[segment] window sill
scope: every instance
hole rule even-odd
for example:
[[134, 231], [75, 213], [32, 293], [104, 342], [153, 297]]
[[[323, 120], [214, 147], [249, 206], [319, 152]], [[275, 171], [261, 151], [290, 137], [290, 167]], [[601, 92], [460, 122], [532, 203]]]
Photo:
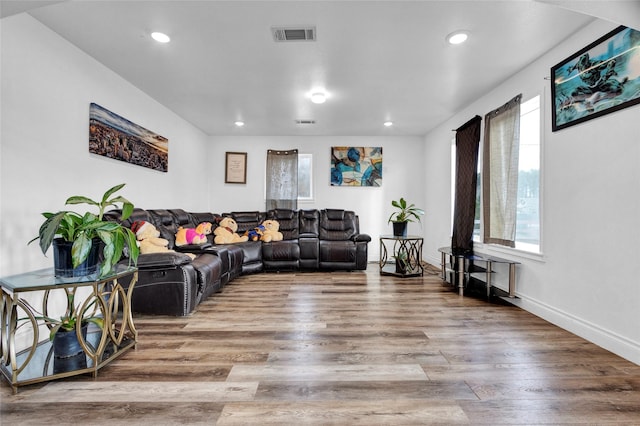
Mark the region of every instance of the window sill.
[[545, 262], [545, 257], [543, 253], [537, 253], [529, 251], [524, 250], [519, 248], [513, 248], [492, 244], [485, 244], [478, 242], [474, 241], [474, 249], [477, 249], [482, 252], [489, 252], [486, 254], [491, 254], [492, 252], [497, 253], [509, 255], [513, 257], [523, 258], [540, 262]]

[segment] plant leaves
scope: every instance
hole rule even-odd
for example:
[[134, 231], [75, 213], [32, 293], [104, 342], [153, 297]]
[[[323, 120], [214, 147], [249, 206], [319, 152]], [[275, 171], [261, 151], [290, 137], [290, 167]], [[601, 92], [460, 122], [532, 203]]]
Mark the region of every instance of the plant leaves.
[[110, 196], [114, 193], [118, 191], [126, 185], [127, 184], [123, 183], [118, 185], [117, 185], [107, 190], [103, 196], [101, 204], [105, 206], [111, 203], [108, 200]]
[[71, 196], [73, 197], [69, 197], [66, 201], [65, 204], [88, 204], [98, 206], [97, 202], [87, 197], [83, 196]]
[[39, 232], [39, 236], [40, 240], [39, 244], [42, 251], [45, 256], [48, 249], [51, 245], [54, 238], [57, 233], [59, 227], [67, 212], [62, 211], [48, 217], [45, 221], [41, 226]]
[[72, 259], [74, 268], [78, 267], [80, 264], [86, 260], [89, 254], [92, 244], [91, 238], [88, 238], [87, 233], [81, 233], [76, 239], [73, 244], [72, 249]]

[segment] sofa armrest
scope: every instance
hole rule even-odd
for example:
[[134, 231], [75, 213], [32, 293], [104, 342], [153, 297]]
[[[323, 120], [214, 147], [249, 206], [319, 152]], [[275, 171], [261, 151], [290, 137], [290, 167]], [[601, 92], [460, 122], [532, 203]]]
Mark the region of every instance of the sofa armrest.
[[201, 244], [190, 244], [178, 246], [175, 246], [174, 249], [175, 251], [183, 253], [194, 253], [194, 254], [206, 252], [212, 245], [209, 243], [205, 243]]
[[367, 234], [357, 234], [352, 237], [352, 238], [354, 242], [369, 242], [371, 241], [371, 237]]
[[150, 268], [169, 267], [173, 268], [174, 267], [190, 263], [191, 262], [191, 258], [185, 254], [174, 252], [167, 252], [163, 253], [151, 253], [138, 255], [137, 266], [140, 269]]

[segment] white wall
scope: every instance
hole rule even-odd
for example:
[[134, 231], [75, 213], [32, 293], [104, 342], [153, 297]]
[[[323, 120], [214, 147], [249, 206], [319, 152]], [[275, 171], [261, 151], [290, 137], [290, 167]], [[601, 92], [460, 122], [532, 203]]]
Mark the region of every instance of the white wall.
[[[205, 176], [206, 164], [207, 137], [194, 127], [26, 14], [21, 14], [2, 19], [1, 32], [1, 75], [2, 79], [0, 147], [0, 276], [51, 266], [52, 260], [43, 256], [37, 244], [26, 245], [37, 233], [42, 220], [41, 212], [62, 210], [67, 196], [84, 195], [99, 199], [107, 188], [119, 183], [127, 183], [121, 194], [141, 208], [181, 207], [190, 210], [208, 210], [209, 190]], [[116, 113], [169, 139], [169, 172], [165, 173], [90, 154], [88, 150], [88, 116], [90, 102], [95, 102]]]
[[[339, 208], [356, 211], [360, 220], [360, 231], [373, 237], [368, 252], [370, 261], [377, 261], [379, 252], [378, 235], [391, 234], [391, 225], [386, 222], [393, 210], [390, 201], [403, 197], [428, 211], [428, 207], [424, 205], [423, 183], [425, 179], [425, 169], [422, 164], [424, 145], [422, 138], [401, 136], [375, 137], [323, 137], [319, 136], [299, 137], [252, 137], [231, 136], [227, 137], [211, 137], [211, 158], [212, 172], [210, 176], [212, 192], [211, 205], [212, 211], [220, 213], [232, 211], [265, 210], [264, 183], [267, 149], [298, 149], [300, 153], [309, 153], [313, 155], [314, 201], [301, 203], [298, 208], [305, 209]], [[332, 146], [381, 146], [383, 150], [383, 183], [381, 187], [331, 187], [330, 182], [330, 155]], [[247, 184], [224, 184], [224, 163], [226, 151], [248, 153]], [[423, 233], [420, 224], [411, 223], [409, 229], [412, 234]]]
[[637, 224], [640, 207], [640, 145], [638, 141], [638, 122], [640, 106], [635, 106], [556, 132], [551, 132], [551, 105], [550, 82], [544, 78], [550, 75], [549, 68], [617, 26], [603, 21], [596, 21], [488, 94], [484, 96], [426, 136], [425, 164], [429, 178], [425, 191], [427, 203], [434, 211], [425, 228], [427, 258], [434, 262], [439, 262], [437, 247], [450, 244], [450, 152], [451, 130], [458, 127], [477, 114], [482, 116], [520, 92], [525, 100], [541, 91], [544, 110], [543, 157], [543, 257], [536, 259], [497, 252], [489, 247], [475, 246], [479, 250], [521, 261], [517, 282], [518, 305], [639, 364], [640, 360], [640, 288], [638, 279], [640, 228]]

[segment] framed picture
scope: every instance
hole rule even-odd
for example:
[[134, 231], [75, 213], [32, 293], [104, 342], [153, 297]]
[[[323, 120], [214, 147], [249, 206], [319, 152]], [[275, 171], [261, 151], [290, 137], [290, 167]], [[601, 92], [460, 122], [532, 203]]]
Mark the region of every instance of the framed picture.
[[380, 187], [382, 184], [382, 147], [360, 147], [339, 146], [335, 147], [331, 147], [331, 166], [330, 177], [332, 186], [357, 186]]
[[640, 103], [640, 32], [624, 26], [620, 26], [551, 68], [552, 94], [552, 130], [556, 131], [618, 110]]
[[225, 183], [246, 184], [247, 160], [247, 153], [235, 152], [226, 152], [225, 161]]
[[89, 152], [117, 160], [163, 172], [168, 172], [168, 139], [144, 128], [110, 111], [95, 103], [91, 103], [89, 114]]

